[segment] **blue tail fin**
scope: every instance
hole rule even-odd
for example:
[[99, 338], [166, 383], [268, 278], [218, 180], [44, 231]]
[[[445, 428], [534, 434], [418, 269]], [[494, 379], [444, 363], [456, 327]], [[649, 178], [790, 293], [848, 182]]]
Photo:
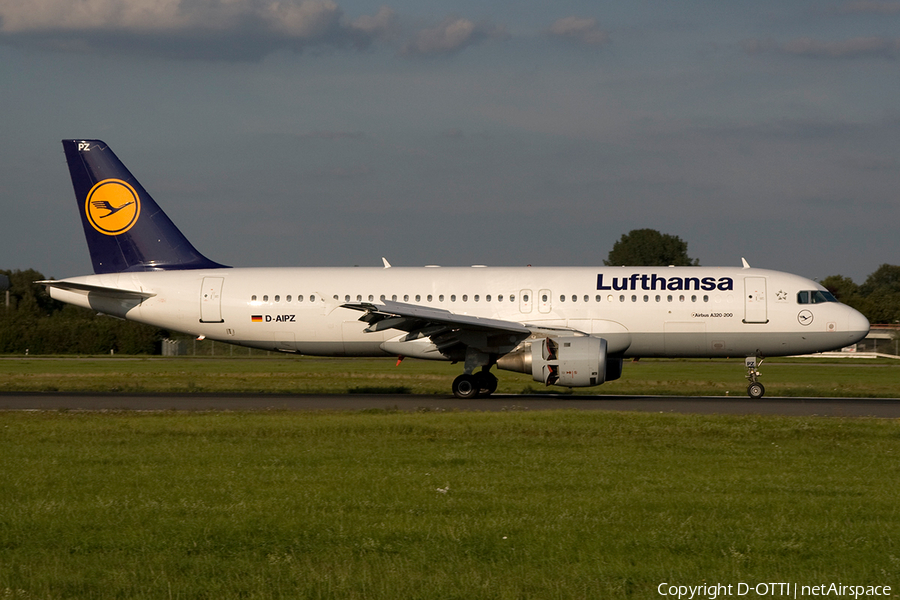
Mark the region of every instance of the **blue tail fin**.
[[223, 268], [226, 266], [211, 261], [197, 251], [105, 143], [99, 140], [62, 140], [94, 269], [96, 274], [135, 271]]

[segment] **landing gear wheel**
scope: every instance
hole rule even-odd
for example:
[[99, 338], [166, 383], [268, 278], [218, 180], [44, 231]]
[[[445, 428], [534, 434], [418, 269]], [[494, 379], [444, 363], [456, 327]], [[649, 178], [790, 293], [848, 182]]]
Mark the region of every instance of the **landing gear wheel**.
[[498, 383], [497, 377], [488, 372], [482, 372], [475, 375], [476, 383], [479, 387], [479, 391], [478, 395], [481, 397], [487, 397], [494, 393], [497, 389]]
[[747, 392], [750, 398], [754, 399], [758, 399], [764, 397], [765, 389], [762, 383], [756, 382], [751, 382], [747, 389]]
[[468, 374], [461, 374], [453, 382], [452, 387], [453, 393], [457, 398], [464, 399], [470, 399], [476, 397], [481, 390], [481, 386], [478, 380], [474, 375]]

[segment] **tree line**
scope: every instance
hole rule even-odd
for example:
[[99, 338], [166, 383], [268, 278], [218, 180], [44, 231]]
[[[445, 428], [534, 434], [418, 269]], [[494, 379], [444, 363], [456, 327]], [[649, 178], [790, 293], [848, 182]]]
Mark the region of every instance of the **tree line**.
[[9, 354], [106, 354], [111, 352], [126, 354], [160, 354], [161, 341], [169, 334], [163, 329], [100, 315], [90, 310], [66, 304], [52, 299], [44, 286], [32, 282], [47, 279], [40, 272], [31, 269], [10, 271], [0, 270], [0, 282], [5, 275], [9, 283], [8, 292], [0, 292], [0, 353]]

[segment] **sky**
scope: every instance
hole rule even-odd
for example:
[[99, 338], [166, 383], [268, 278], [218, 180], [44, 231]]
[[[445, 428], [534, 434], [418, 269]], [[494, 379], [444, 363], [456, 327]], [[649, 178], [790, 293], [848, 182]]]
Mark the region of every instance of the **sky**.
[[533, 0], [386, 1], [332, 0], [0, 0], [0, 269], [34, 269], [58, 279], [92, 272], [60, 139], [104, 139], [197, 248], [210, 259], [233, 266], [380, 266], [382, 255], [394, 265], [601, 265], [617, 239], [633, 229], [652, 228], [684, 239], [690, 256], [707, 266], [740, 266], [742, 256], [753, 266], [781, 270], [819, 279], [839, 273], [860, 283], [883, 262], [900, 265], [900, 0], [801, 1]]

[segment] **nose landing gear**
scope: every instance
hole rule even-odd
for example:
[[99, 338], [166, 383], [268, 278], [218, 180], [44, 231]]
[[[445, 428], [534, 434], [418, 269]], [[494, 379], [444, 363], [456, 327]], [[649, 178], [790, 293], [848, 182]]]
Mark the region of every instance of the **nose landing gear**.
[[758, 399], [763, 397], [765, 390], [764, 385], [757, 380], [760, 375], [758, 368], [762, 363], [764, 359], [760, 356], [751, 356], [745, 358], [745, 365], [747, 369], [747, 378], [750, 382], [747, 389], [747, 393], [751, 399]]

